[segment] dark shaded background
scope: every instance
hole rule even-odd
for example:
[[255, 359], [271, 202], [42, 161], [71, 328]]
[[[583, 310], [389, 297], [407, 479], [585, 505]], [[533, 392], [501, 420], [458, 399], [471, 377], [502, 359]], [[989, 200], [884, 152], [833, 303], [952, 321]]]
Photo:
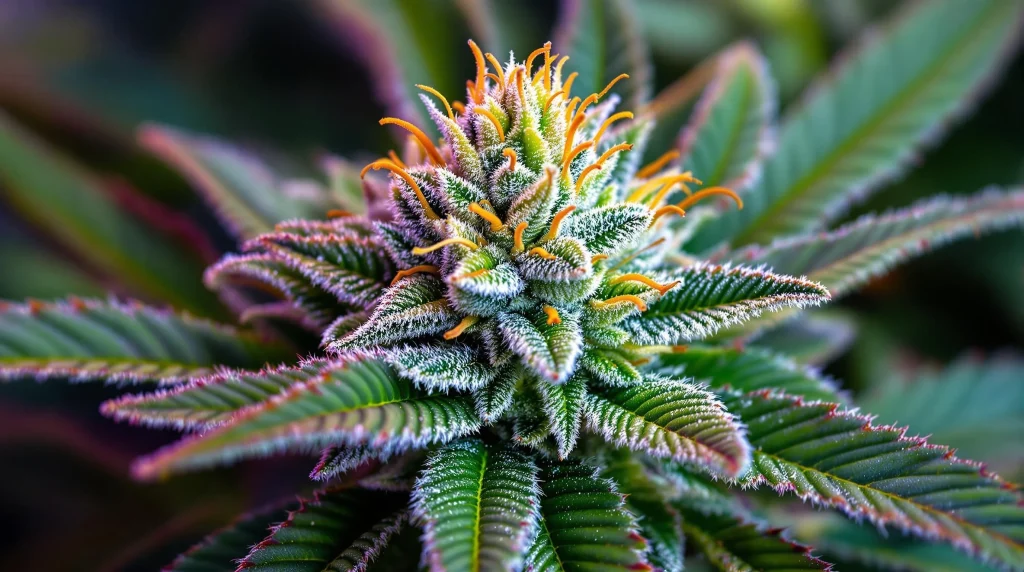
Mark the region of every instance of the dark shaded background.
[[[219, 251], [235, 248], [184, 180], [136, 147], [133, 132], [142, 121], [157, 121], [278, 151], [300, 169], [321, 149], [359, 160], [377, 156], [393, 143], [376, 122], [385, 113], [345, 30], [327, 17], [333, 0], [278, 1], [268, 0], [7, 0], [0, 3], [0, 106], [67, 154], [102, 176], [134, 187], [155, 200], [193, 216], [214, 235]], [[307, 488], [308, 459], [252, 463], [151, 485], [133, 484], [127, 477], [130, 459], [172, 440], [176, 434], [115, 425], [97, 414], [98, 403], [118, 392], [110, 387], [23, 383], [0, 385], [0, 516], [6, 530], [0, 541], [0, 570], [153, 570], [241, 510]], [[1016, 231], [957, 244], [912, 262], [836, 306], [856, 318], [859, 334], [852, 347], [827, 369], [855, 390], [884, 383], [902, 363], [947, 363], [968, 350], [982, 353], [1024, 347], [1024, 235]], [[754, 38], [769, 57], [785, 106], [841, 47], [890, 10], [889, 1], [636, 0], [636, 15], [650, 41], [657, 91], [715, 50], [743, 37]], [[920, 159], [920, 168], [903, 181], [881, 191], [855, 213], [898, 207], [935, 193], [971, 193], [988, 184], [1020, 184], [1024, 177], [1024, 61], [1019, 54], [994, 90], [978, 103], [976, 113]], [[54, 299], [70, 294], [101, 297], [111, 284], [85, 267], [6, 204], [0, 186], [0, 299]], [[473, 65], [464, 41], [470, 34], [457, 1], [391, 0], [414, 13], [433, 50], [424, 57], [448, 82], [436, 88], [454, 94]], [[558, 12], [552, 3], [533, 0], [506, 12], [516, 50], [525, 51], [547, 40]], [[1020, 460], [1011, 460], [1009, 470], [1021, 474]]]

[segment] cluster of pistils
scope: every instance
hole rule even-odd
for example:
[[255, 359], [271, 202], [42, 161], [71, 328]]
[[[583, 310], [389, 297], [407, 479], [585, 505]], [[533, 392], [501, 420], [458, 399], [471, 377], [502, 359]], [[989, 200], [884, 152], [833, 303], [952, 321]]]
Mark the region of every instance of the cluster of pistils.
[[[368, 164], [362, 174], [378, 169], [390, 173], [393, 220], [374, 225], [398, 271], [364, 323], [336, 339], [333, 349], [374, 348], [390, 351], [403, 371], [429, 372], [435, 364], [459, 364], [472, 359], [496, 372], [494, 379], [508, 381], [510, 368], [523, 372], [525, 384], [502, 385], [503, 398], [498, 399], [496, 381], [479, 381], [480, 403], [525, 403], [536, 396], [549, 416], [538, 431], [554, 436], [560, 455], [566, 455], [575, 441], [583, 398], [591, 382], [615, 384], [640, 377], [634, 368], [646, 362], [651, 349], [634, 341], [622, 322], [645, 312], [681, 282], [666, 277], [661, 266], [673, 230], [669, 222], [706, 196], [727, 195], [743, 206], [732, 190], [715, 187], [694, 192], [689, 188], [702, 182], [672, 163], [679, 154], [671, 152], [642, 168], [622, 158], [641, 153], [646, 137], [646, 120], [635, 121], [632, 112], [615, 110], [619, 98], [608, 93], [625, 75], [614, 78], [602, 91], [582, 96], [571, 93], [576, 74], [562, 76], [567, 58], [551, 53], [550, 43], [530, 54], [521, 65], [511, 58], [505, 66], [470, 42], [477, 66], [463, 102], [451, 101], [430, 86], [420, 86], [422, 99], [442, 137], [437, 144], [415, 125], [389, 117], [380, 121], [409, 131], [407, 149]], [[446, 381], [435, 387], [421, 377], [418, 383], [435, 390], [459, 389]], [[482, 416], [498, 418], [497, 412], [487, 407]]]

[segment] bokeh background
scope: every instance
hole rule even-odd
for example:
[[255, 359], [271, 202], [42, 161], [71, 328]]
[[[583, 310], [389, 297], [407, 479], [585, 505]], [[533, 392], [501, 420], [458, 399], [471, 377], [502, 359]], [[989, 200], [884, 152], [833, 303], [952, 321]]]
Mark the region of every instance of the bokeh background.
[[[187, 182], [138, 145], [135, 132], [145, 121], [166, 124], [242, 143], [273, 155], [286, 170], [309, 174], [319, 153], [327, 151], [359, 161], [376, 157], [395, 144], [376, 121], [387, 113], [371, 72], [385, 54], [353, 30], [353, 10], [393, 32], [392, 40], [417, 49], [420, 61], [404, 60], [443, 93], [458, 93], [473, 64], [465, 39], [482, 35], [522, 54], [548, 39], [560, 13], [556, 2], [489, 2], [500, 14], [501, 30], [487, 30], [475, 17], [482, 0], [2, 0], [0, 8], [0, 118], [18, 127], [19, 137], [0, 135], [0, 300], [55, 299], [68, 296], [140, 295], [96, 263], [105, 254], [68, 238], [54, 212], [82, 200], [85, 185], [121, 213], [147, 220], [146, 211], [162, 213], [155, 231], [166, 240], [192, 244], [194, 273], [180, 276], [171, 289], [199, 290], [202, 265], [235, 246]], [[115, 425], [97, 414], [97, 404], [117, 392], [97, 385], [0, 383], [0, 523], [0, 570], [153, 570], [242, 510], [307, 488], [308, 460], [261, 462], [144, 486], [127, 477], [130, 459], [174, 439], [173, 434]], [[1024, 346], [1024, 232], [1006, 232], [950, 246], [906, 265], [821, 314], [849, 340], [825, 369], [868, 400], [901, 379], [966, 358], [1010, 355]], [[752, 38], [768, 56], [784, 109], [837, 52], [893, 9], [889, 0], [634, 0], [631, 10], [652, 57], [655, 93], [708, 56], [738, 39]], [[988, 184], [1008, 185], [1024, 183], [1024, 59], [1018, 55], [970, 116], [935, 147], [922, 155], [913, 174], [878, 193], [849, 216], [901, 206], [934, 193], [971, 193]], [[935, 440], [959, 446], [963, 455], [987, 461], [1012, 479], [1024, 476], [1023, 405], [1024, 393], [1017, 391], [1000, 419], [978, 419], [976, 434], [942, 435], [938, 425]], [[25, 203], [24, 194], [55, 163], [77, 176], [46, 179], [42, 207]], [[118, 225], [102, 208], [91, 216], [101, 224]], [[209, 314], [224, 313], [209, 296]], [[43, 154], [25, 155], [26, 140]]]

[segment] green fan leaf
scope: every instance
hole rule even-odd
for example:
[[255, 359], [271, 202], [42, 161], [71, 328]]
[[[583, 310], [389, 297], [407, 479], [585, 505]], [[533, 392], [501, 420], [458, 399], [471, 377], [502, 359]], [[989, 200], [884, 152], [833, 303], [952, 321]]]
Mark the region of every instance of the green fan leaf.
[[852, 53], [840, 58], [841, 66], [814, 87], [803, 102], [790, 113], [781, 130], [777, 152], [766, 161], [761, 181], [745, 194], [745, 208], [740, 211], [728, 211], [703, 228], [689, 246], [698, 253], [728, 239], [733, 245], [768, 244], [772, 239], [818, 229], [844, 211], [850, 203], [902, 173], [919, 152], [921, 146], [935, 141], [945, 126], [964, 112], [1012, 51], [1023, 7], [1018, 1], [986, 0], [964, 3], [957, 0], [918, 1], [889, 22], [881, 34], [871, 34]]
[[616, 84], [611, 93], [622, 95], [624, 106], [629, 109], [637, 109], [650, 97], [652, 73], [647, 46], [628, 3], [621, 0], [597, 0], [589, 3], [577, 0], [562, 0], [559, 17], [554, 34], [553, 51], [572, 56], [565, 66], [565, 73], [578, 72], [579, 76], [573, 85], [574, 91], [587, 95], [600, 92], [614, 78], [622, 73], [629, 74], [629, 79]]
[[189, 437], [137, 462], [133, 470], [141, 478], [153, 478], [170, 473], [232, 462], [242, 458], [267, 455], [281, 451], [304, 452], [319, 451], [330, 445], [356, 446], [368, 444], [383, 452], [395, 453], [405, 449], [449, 440], [475, 431], [480, 425], [470, 398], [461, 396], [428, 396], [419, 394], [409, 381], [402, 379], [382, 361], [360, 356], [346, 356], [323, 366], [323, 373], [307, 382], [294, 385], [288, 391], [241, 412], [226, 423], [201, 435]]
[[792, 492], [806, 501], [837, 508], [855, 519], [865, 518], [879, 526], [891, 526], [928, 539], [944, 541], [979, 558], [1016, 569], [1024, 565], [1024, 498], [1015, 488], [986, 471], [981, 465], [957, 459], [949, 448], [928, 444], [923, 438], [907, 436], [901, 427], [873, 425], [869, 417], [842, 410], [838, 405], [821, 402], [807, 402], [798, 397], [762, 392], [724, 396], [725, 405], [747, 425], [749, 442], [755, 448], [750, 473], [743, 478], [748, 486], [768, 485], [780, 492]]
[[521, 566], [522, 552], [535, 531], [538, 506], [540, 502], [536, 467], [533, 461], [518, 451], [499, 445], [486, 445], [478, 439], [469, 439], [447, 444], [431, 455], [414, 489], [414, 509], [419, 520], [424, 521], [426, 556], [432, 570], [463, 570], [472, 571], [517, 569]]
[[216, 316], [223, 311], [213, 296], [203, 288], [197, 277], [201, 274], [204, 261], [174, 246], [174, 241], [135, 218], [116, 204], [112, 193], [103, 182], [67, 157], [60, 154], [0, 110], [0, 198], [30, 221], [53, 236], [57, 243], [93, 269], [125, 286], [136, 295], [169, 302], [178, 307]]
[[292, 219], [309, 219], [324, 218], [328, 209], [342, 205], [334, 205], [325, 190], [314, 184], [316, 193], [309, 193], [304, 185], [302, 193], [288, 193], [285, 184], [260, 159], [237, 148], [209, 137], [195, 135], [161, 125], [145, 125], [139, 132], [139, 141], [147, 149], [174, 167], [189, 180], [211, 206], [225, 225], [241, 240], [272, 231], [277, 222]]
[[637, 516], [641, 534], [650, 544], [649, 558], [652, 565], [666, 572], [681, 572], [683, 568], [684, 541], [681, 516], [678, 510], [669, 504], [666, 487], [653, 476], [636, 456], [626, 451], [619, 449], [609, 453], [602, 458], [603, 475], [616, 483], [619, 491], [626, 495], [626, 505], [629, 511]]
[[713, 389], [731, 389], [746, 392], [768, 389], [784, 391], [788, 394], [801, 396], [811, 400], [820, 400], [834, 402], [844, 402], [848, 399], [841, 394], [834, 381], [817, 373], [810, 368], [798, 364], [787, 358], [759, 348], [736, 349], [699, 346], [691, 346], [681, 353], [666, 354], [659, 356], [657, 365], [650, 371], [676, 378], [687, 377], [706, 383]]
[[325, 359], [311, 359], [294, 366], [284, 366], [256, 371], [238, 370], [226, 370], [210, 376], [194, 378], [190, 382], [168, 389], [134, 395], [125, 395], [106, 402], [100, 407], [103, 413], [119, 421], [126, 421], [153, 427], [170, 427], [182, 430], [204, 430], [230, 421], [239, 410], [262, 404], [293, 387], [310, 381], [325, 373], [333, 364]]
[[650, 377], [640, 385], [626, 388], [594, 389], [586, 398], [585, 414], [588, 428], [612, 443], [654, 456], [697, 463], [717, 475], [734, 478], [743, 473], [750, 461], [750, 448], [744, 436], [742, 427], [712, 393], [688, 382]]
[[160, 310], [139, 304], [72, 299], [66, 302], [50, 303], [31, 302], [23, 305], [5, 304], [0, 307], [0, 379], [31, 377], [38, 379], [68, 378], [73, 381], [102, 380], [110, 382], [135, 382], [149, 380], [172, 382], [210, 374], [218, 366], [259, 368], [267, 361], [282, 360], [291, 353], [285, 348], [232, 328], [170, 311]]
[[868, 215], [835, 231], [815, 236], [779, 240], [768, 247], [755, 246], [739, 251], [733, 258], [746, 264], [764, 264], [781, 273], [806, 276], [825, 285], [834, 297], [842, 296], [865, 284], [869, 280], [910, 258], [958, 239], [1021, 225], [1024, 221], [1024, 190], [1006, 193], [990, 190], [969, 198], [938, 197], [925, 200], [907, 208], [878, 216]]
[[292, 572], [321, 572], [325, 570], [347, 571], [364, 570], [385, 545], [408, 524], [408, 511], [401, 508], [406, 500], [405, 495], [341, 489], [317, 493], [312, 500], [302, 502], [299, 508], [289, 513], [287, 520], [272, 528], [270, 534], [257, 544], [240, 561], [237, 569], [263, 571], [286, 570]]
[[1024, 444], [1019, 437], [1024, 431], [1024, 359], [1009, 357], [998, 357], [989, 360], [961, 359], [941, 371], [923, 372], [909, 379], [896, 380], [878, 387], [858, 401], [859, 405], [876, 416], [879, 423], [904, 423], [922, 434], [928, 434], [935, 440], [956, 448], [960, 454], [993, 461], [1000, 460], [1003, 466], [1012, 467], [1024, 457]]
[[767, 63], [754, 44], [741, 43], [724, 53], [718, 60], [714, 78], [698, 102], [688, 125], [682, 132], [679, 145], [682, 169], [691, 171], [707, 186], [726, 186], [734, 189], [747, 188], [759, 175], [761, 163], [774, 142], [773, 124], [776, 111], [775, 87], [767, 69]]
[[621, 327], [631, 333], [638, 342], [649, 344], [671, 344], [710, 336], [720, 329], [755, 317], [766, 311], [771, 312], [787, 307], [802, 307], [821, 304], [830, 298], [825, 287], [811, 281], [743, 267], [720, 266], [698, 263], [683, 270], [665, 273], [660, 282], [682, 281], [656, 301], [644, 313], [626, 318]]
[[833, 570], [832, 566], [828, 563], [810, 555], [810, 548], [788, 540], [779, 529], [768, 529], [740, 517], [725, 513], [704, 512], [682, 505], [683, 529], [688, 540], [701, 551], [716, 568], [726, 571], [759, 571], [763, 572], [805, 570]]
[[226, 572], [235, 569], [234, 562], [247, 553], [251, 546], [255, 545], [266, 537], [271, 526], [285, 520], [290, 512], [297, 508], [296, 503], [289, 503], [282, 506], [274, 506], [249, 514], [243, 515], [230, 525], [212, 534], [201, 542], [183, 553], [164, 569], [164, 572]]
[[526, 554], [526, 568], [534, 572], [584, 572], [590, 570], [651, 570], [645, 559], [646, 542], [640, 535], [636, 518], [626, 508], [623, 498], [611, 480], [599, 477], [596, 469], [573, 461], [543, 466], [539, 480], [541, 485], [540, 518], [536, 538]]

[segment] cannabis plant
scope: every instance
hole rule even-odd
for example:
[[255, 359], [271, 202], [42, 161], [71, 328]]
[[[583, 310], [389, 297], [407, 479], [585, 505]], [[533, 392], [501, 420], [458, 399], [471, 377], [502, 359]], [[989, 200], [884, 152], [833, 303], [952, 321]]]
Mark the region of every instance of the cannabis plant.
[[[829, 565], [757, 518], [770, 503], [760, 488], [836, 510], [857, 521], [944, 543], [1003, 569], [1024, 569], [1024, 500], [1015, 485], [900, 426], [875, 424], [832, 379], [758, 343], [780, 322], [849, 292], [892, 266], [941, 242], [1018, 224], [1024, 217], [1024, 192], [990, 189], [969, 198], [942, 197], [828, 230], [852, 202], [902, 172], [914, 154], [985, 85], [1013, 43], [1022, 5], [997, 1], [917, 4], [849, 55], [793, 109], [776, 134], [773, 84], [758, 49], [746, 42], [730, 48], [649, 104], [622, 110], [628, 73], [599, 84], [574, 70], [561, 41], [504, 61], [468, 42], [476, 65], [461, 102], [421, 84], [423, 107], [441, 139], [406, 117], [380, 120], [408, 133], [407, 145], [357, 172], [345, 161], [330, 161], [330, 188], [282, 183], [232, 148], [155, 125], [143, 130], [142, 141], [192, 178], [244, 242], [205, 272], [205, 281], [239, 316], [239, 329], [132, 302], [79, 300], [6, 306], [0, 316], [0, 366], [6, 377], [65, 378], [158, 386], [106, 402], [101, 411], [113, 419], [186, 431], [184, 439], [137, 461], [133, 473], [145, 480], [278, 454], [320, 454], [310, 476], [324, 484], [313, 495], [244, 516], [175, 560], [169, 570], [370, 570], [682, 570], [685, 551], [698, 551], [722, 570], [831, 569]], [[679, 113], [690, 117], [676, 144], [644, 159], [646, 147], [665, 137], [655, 124]], [[319, 336], [319, 349], [298, 361], [290, 356], [307, 350], [303, 329]]]

